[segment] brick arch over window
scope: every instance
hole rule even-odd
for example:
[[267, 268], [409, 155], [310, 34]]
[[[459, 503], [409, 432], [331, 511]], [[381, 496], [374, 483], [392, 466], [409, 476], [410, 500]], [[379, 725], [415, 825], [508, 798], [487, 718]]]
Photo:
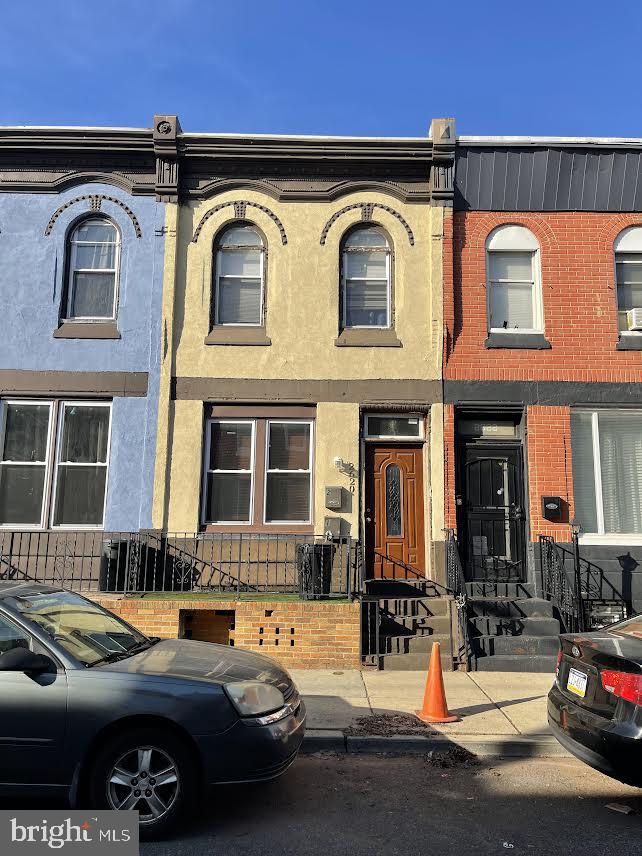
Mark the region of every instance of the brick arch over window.
[[639, 214], [623, 214], [614, 217], [605, 223], [599, 234], [598, 241], [598, 252], [606, 258], [610, 258], [614, 251], [614, 245], [615, 241], [621, 232], [630, 227], [642, 227], [642, 216]]
[[455, 227], [454, 241], [462, 247], [485, 250], [486, 242], [491, 233], [500, 226], [514, 225], [523, 227], [532, 232], [539, 242], [542, 253], [558, 250], [558, 242], [554, 231], [544, 217], [534, 214], [512, 213], [502, 212], [500, 213], [490, 213], [476, 222], [474, 228], [469, 231], [465, 228], [462, 232]]
[[367, 223], [371, 222], [374, 209], [384, 211], [390, 214], [401, 223], [407, 234], [410, 245], [414, 246], [415, 239], [413, 231], [405, 219], [401, 214], [391, 207], [380, 203], [364, 202], [358, 202], [344, 207], [335, 212], [329, 219], [324, 226], [320, 238], [320, 245], [325, 245], [328, 233], [333, 225], [343, 214], [356, 209], [361, 209], [361, 218], [363, 222]]
[[246, 218], [246, 211], [247, 207], [259, 210], [266, 214], [274, 223], [279, 231], [282, 245], [287, 245], [287, 235], [283, 224], [275, 213], [265, 206], [254, 202], [243, 200], [238, 200], [221, 203], [207, 210], [202, 216], [194, 232], [192, 239], [192, 243], [197, 243], [202, 230], [206, 222], [216, 213], [228, 207], [234, 206], [234, 219], [243, 220]]
[[89, 212], [97, 212], [101, 211], [102, 204], [105, 200], [118, 206], [127, 214], [131, 221], [137, 238], [142, 238], [142, 231], [138, 220], [132, 210], [123, 202], [115, 197], [103, 194], [84, 194], [68, 201], [59, 207], [52, 215], [48, 223], [44, 232], [45, 236], [50, 236], [55, 225], [62, 213], [74, 205], [85, 201], [89, 201]]

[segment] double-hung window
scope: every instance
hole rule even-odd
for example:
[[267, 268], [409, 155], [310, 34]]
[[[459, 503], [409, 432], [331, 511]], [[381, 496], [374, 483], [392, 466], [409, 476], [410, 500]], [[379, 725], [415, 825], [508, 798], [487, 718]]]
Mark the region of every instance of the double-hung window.
[[642, 314], [642, 227], [631, 227], [626, 229], [619, 235], [614, 244], [617, 293], [618, 327], [620, 332], [629, 332], [629, 311], [638, 308]]
[[207, 419], [205, 445], [203, 524], [217, 526], [241, 526], [256, 530], [273, 531], [275, 527], [311, 526], [312, 505], [313, 419], [225, 417]]
[[102, 218], [83, 219], [75, 228], [69, 239], [69, 254], [66, 305], [63, 315], [67, 320], [111, 320], [116, 318], [118, 277], [120, 261], [120, 237], [116, 226], [109, 220]]
[[542, 332], [541, 285], [538, 243], [533, 234], [522, 226], [508, 225], [495, 229], [486, 242], [487, 263], [488, 327], [490, 332], [536, 333]]
[[32, 401], [15, 400], [1, 402], [0, 467], [0, 526], [25, 528], [62, 527], [98, 528], [103, 525], [109, 455], [111, 408], [110, 403], [62, 401]]
[[582, 411], [578, 410], [571, 413], [572, 466], [573, 472], [575, 516], [583, 534], [608, 537], [627, 535], [642, 536], [642, 411]]
[[215, 245], [215, 277], [213, 319], [214, 325], [260, 326], [263, 322], [265, 249], [263, 240], [254, 226], [237, 224], [225, 230], [218, 238]]
[[391, 250], [389, 242], [382, 229], [373, 226], [366, 228], [358, 228], [349, 232], [342, 242], [342, 328], [389, 328], [391, 324]]

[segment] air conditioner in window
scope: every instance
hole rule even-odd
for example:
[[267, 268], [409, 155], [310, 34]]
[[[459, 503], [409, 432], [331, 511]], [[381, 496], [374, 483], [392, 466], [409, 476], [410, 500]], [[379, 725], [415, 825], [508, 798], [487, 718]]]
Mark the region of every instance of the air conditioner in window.
[[627, 311], [627, 325], [629, 330], [634, 331], [642, 331], [642, 308], [635, 308]]

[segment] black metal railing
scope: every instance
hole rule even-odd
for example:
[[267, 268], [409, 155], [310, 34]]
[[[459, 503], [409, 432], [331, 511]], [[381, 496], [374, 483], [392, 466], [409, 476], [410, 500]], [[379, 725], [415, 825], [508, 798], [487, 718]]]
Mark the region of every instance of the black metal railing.
[[[539, 535], [542, 588], [544, 598], [552, 602], [562, 623], [564, 632], [582, 632], [585, 628], [585, 612], [577, 572], [577, 566], [573, 553], [560, 547], [551, 536]], [[568, 562], [569, 556], [572, 562]]]
[[630, 613], [630, 604], [620, 591], [616, 588], [599, 566], [581, 557], [577, 533], [573, 533], [570, 548], [558, 543], [550, 536], [539, 536], [543, 593], [545, 598], [555, 603], [567, 632], [591, 631], [627, 617]]
[[359, 545], [349, 537], [327, 540], [323, 536], [255, 533], [244, 534], [171, 532], [13, 531], [0, 531], [0, 580], [29, 581], [63, 586], [77, 591], [140, 594], [152, 592], [291, 593], [306, 599], [352, 597], [359, 587]]
[[446, 529], [446, 577], [447, 587], [454, 597], [456, 607], [457, 623], [457, 638], [454, 647], [454, 658], [456, 663], [467, 670], [471, 668], [474, 653], [470, 637], [469, 610], [466, 583], [460, 556], [456, 534], [454, 529]]

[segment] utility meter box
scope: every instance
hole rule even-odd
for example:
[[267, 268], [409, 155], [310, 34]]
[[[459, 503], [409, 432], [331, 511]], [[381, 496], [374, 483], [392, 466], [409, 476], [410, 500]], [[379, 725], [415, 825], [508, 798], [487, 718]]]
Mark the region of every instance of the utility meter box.
[[324, 518], [324, 534], [329, 534], [334, 539], [339, 539], [341, 536], [342, 518], [338, 517], [330, 517], [328, 516]]
[[326, 486], [325, 491], [325, 508], [332, 510], [341, 510], [342, 502], [342, 488], [339, 486]]
[[560, 522], [562, 518], [562, 498], [559, 496], [542, 496], [542, 514], [545, 519], [554, 522]]

